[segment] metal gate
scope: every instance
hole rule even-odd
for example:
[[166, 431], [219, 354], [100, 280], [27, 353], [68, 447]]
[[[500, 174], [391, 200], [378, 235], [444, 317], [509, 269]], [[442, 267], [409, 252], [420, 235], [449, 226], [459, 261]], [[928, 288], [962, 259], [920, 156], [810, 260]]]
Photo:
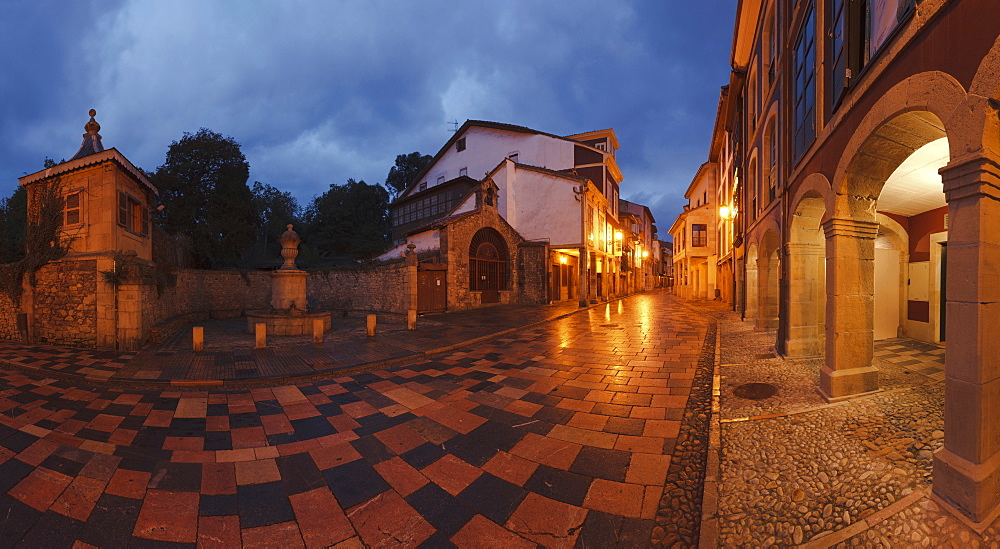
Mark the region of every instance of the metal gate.
[[499, 303], [499, 290], [507, 290], [507, 249], [502, 237], [496, 230], [489, 228], [482, 228], [474, 235], [470, 248], [470, 291], [481, 291], [481, 303]]

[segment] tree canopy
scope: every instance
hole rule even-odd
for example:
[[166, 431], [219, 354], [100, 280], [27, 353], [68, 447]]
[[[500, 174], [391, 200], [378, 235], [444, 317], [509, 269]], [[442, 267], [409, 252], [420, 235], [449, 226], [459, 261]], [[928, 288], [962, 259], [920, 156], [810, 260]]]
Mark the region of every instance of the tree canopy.
[[413, 152], [409, 154], [403, 154], [397, 155], [394, 166], [390, 168], [385, 183], [386, 188], [390, 192], [393, 199], [405, 190], [408, 185], [412, 182], [414, 178], [433, 158], [429, 155], [422, 155], [418, 152]]
[[9, 263], [20, 260], [25, 254], [25, 232], [27, 220], [27, 192], [25, 188], [19, 186], [10, 197], [0, 200], [0, 263]]
[[389, 196], [385, 188], [349, 178], [345, 185], [331, 184], [327, 191], [314, 199], [311, 205], [305, 210], [306, 234], [305, 240], [319, 257], [348, 257], [357, 259], [369, 257], [383, 251], [388, 247], [390, 230], [388, 211]]
[[274, 186], [255, 181], [251, 190], [253, 206], [260, 219], [257, 232], [257, 239], [262, 240], [266, 243], [276, 241], [280, 234], [284, 232], [287, 224], [299, 224], [301, 216], [301, 209], [295, 197], [289, 192], [280, 190]]
[[203, 268], [217, 268], [237, 265], [246, 249], [254, 242], [259, 216], [253, 202], [253, 194], [247, 183], [249, 176], [249, 165], [237, 142], [231, 137], [226, 137], [202, 127], [195, 135], [185, 132], [182, 138], [169, 146], [164, 164], [158, 167], [150, 179], [160, 191], [160, 200], [164, 207], [158, 216], [166, 231], [188, 234], [191, 240], [191, 253], [196, 266]]

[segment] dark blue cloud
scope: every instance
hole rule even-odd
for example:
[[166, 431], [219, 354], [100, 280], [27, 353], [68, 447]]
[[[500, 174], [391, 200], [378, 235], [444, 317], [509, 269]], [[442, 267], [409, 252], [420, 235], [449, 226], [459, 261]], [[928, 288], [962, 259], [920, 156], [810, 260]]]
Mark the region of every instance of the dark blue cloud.
[[0, 31], [0, 59], [9, 78], [0, 79], [0, 93], [9, 114], [0, 123], [0, 194], [9, 194], [21, 173], [40, 170], [42, 157], [65, 158], [76, 152], [88, 108], [97, 108], [106, 147], [117, 147], [136, 164], [150, 171], [162, 162], [169, 143], [203, 126], [238, 139], [251, 164], [251, 177], [291, 191], [303, 201], [348, 178], [382, 182], [396, 154], [415, 151], [434, 153], [449, 136], [449, 121], [471, 118], [510, 122], [561, 135], [614, 127], [622, 145], [618, 158], [625, 178], [622, 195], [651, 206], [664, 234], [697, 167], [705, 160], [720, 86], [728, 82], [728, 58], [736, 1], [678, 2], [614, 2], [583, 0], [568, 2], [403, 2], [153, 2], [123, 0], [117, 3], [19, 3], [9, 8]]

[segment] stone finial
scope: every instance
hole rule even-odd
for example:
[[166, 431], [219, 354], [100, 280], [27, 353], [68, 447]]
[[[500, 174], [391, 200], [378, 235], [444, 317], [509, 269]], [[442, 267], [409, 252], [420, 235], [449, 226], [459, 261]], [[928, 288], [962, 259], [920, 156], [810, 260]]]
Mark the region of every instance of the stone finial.
[[297, 270], [295, 259], [298, 254], [298, 247], [301, 242], [300, 238], [296, 232], [292, 230], [294, 225], [288, 223], [287, 230], [280, 236], [279, 241], [282, 246], [281, 254], [284, 259], [284, 263], [279, 270]]
[[94, 135], [100, 138], [97, 134], [101, 128], [100, 124], [95, 120], [96, 113], [96, 109], [90, 109], [89, 112], [90, 120], [85, 124], [84, 128], [87, 133], [84, 134], [83, 137], [87, 137], [89, 135]]
[[73, 160], [104, 151], [104, 149], [99, 132], [101, 128], [100, 124], [95, 120], [96, 112], [95, 108], [89, 110], [90, 119], [84, 126], [86, 133], [83, 134], [83, 141], [78, 152], [69, 160]]

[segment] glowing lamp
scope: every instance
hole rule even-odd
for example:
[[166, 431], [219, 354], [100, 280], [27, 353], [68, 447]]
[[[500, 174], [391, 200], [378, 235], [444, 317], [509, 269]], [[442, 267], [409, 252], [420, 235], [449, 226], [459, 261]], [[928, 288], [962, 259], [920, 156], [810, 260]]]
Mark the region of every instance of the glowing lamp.
[[565, 264], [569, 261], [568, 260], [566, 256], [561, 256], [560, 255], [559, 260], [561, 264]]
[[726, 220], [730, 220], [736, 217], [736, 209], [728, 206], [721, 206], [719, 209], [719, 217]]
[[649, 256], [649, 252], [645, 250], [642, 253], [642, 257], [645, 258]]
[[616, 231], [614, 234], [615, 241], [616, 240], [622, 240], [623, 238], [623, 233], [620, 231]]

